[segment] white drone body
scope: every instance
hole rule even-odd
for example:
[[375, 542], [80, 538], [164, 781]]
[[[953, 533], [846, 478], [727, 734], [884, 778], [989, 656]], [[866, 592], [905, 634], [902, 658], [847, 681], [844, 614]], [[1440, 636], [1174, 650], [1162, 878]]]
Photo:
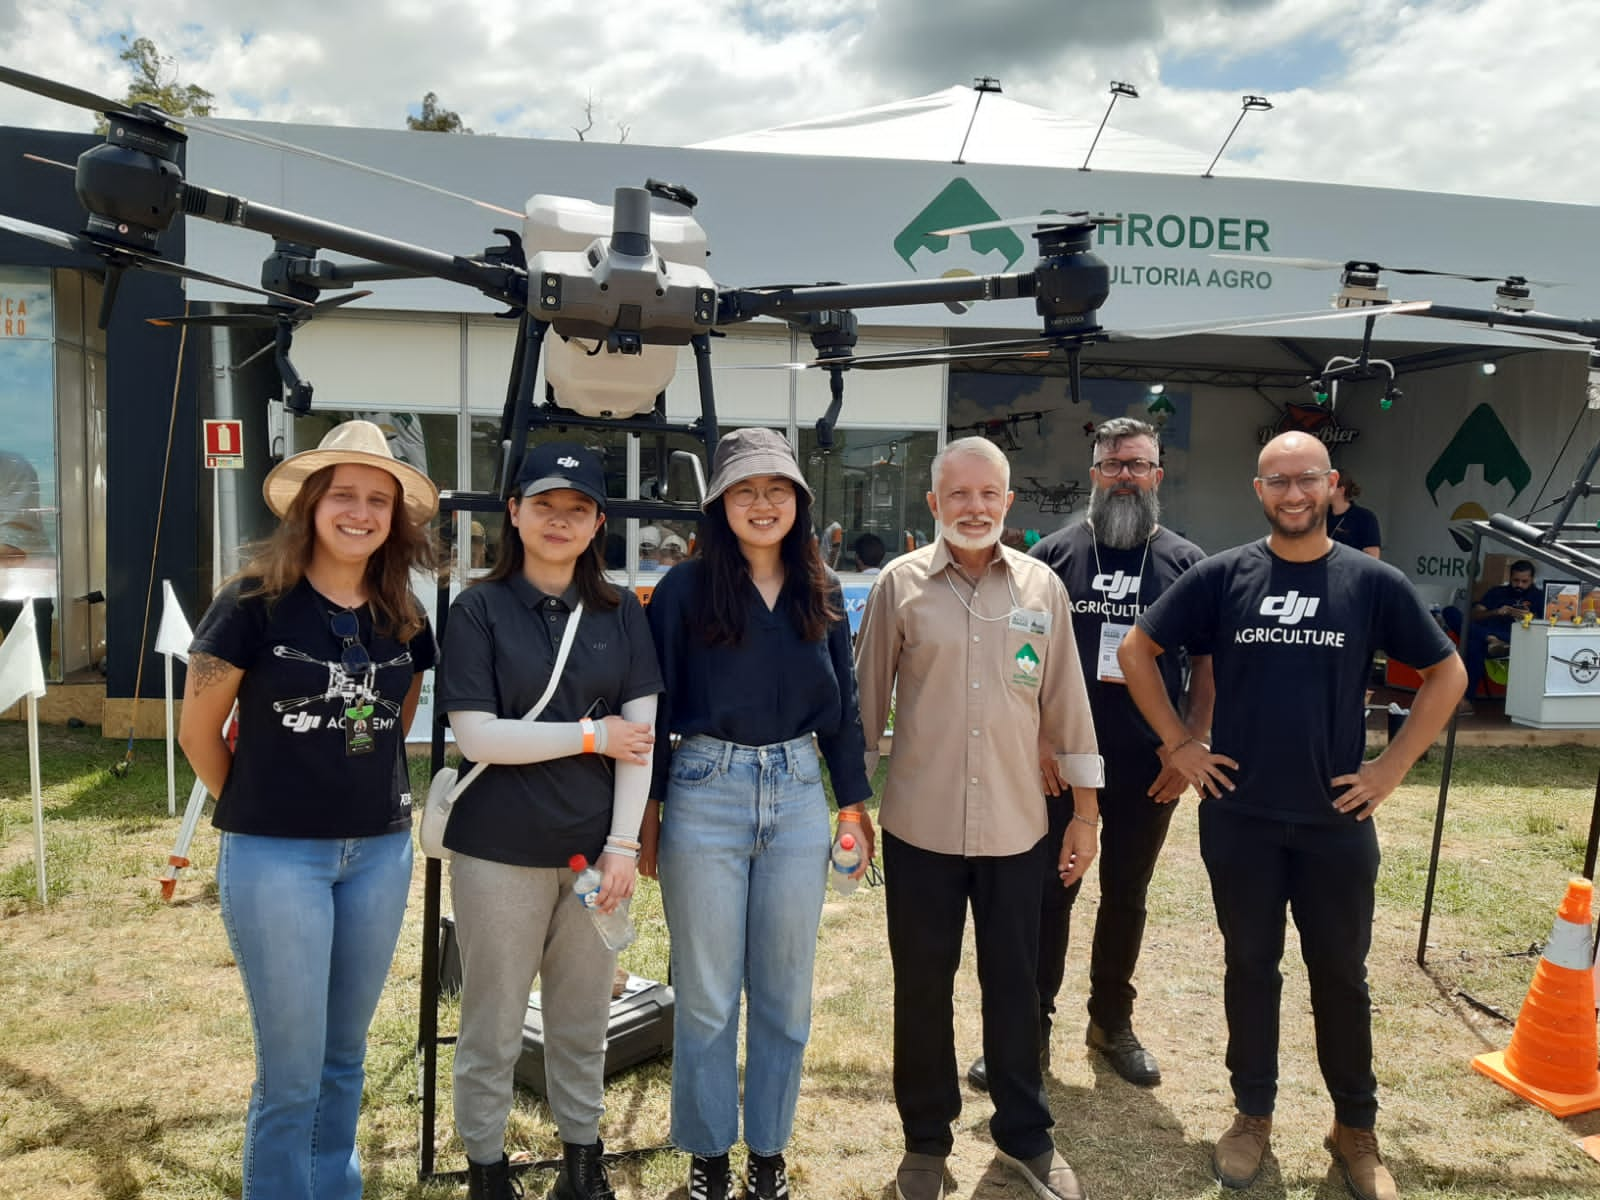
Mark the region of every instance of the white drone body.
[[528, 257], [530, 306], [559, 336], [546, 338], [543, 350], [544, 375], [557, 404], [587, 417], [627, 418], [648, 412], [677, 369], [677, 348], [710, 328], [715, 315], [716, 285], [703, 265], [708, 254], [705, 231], [687, 210], [676, 204], [662, 205], [679, 211], [655, 211], [642, 189], [619, 189], [616, 207], [573, 198], [541, 194], [531, 197], [525, 209], [524, 244]]

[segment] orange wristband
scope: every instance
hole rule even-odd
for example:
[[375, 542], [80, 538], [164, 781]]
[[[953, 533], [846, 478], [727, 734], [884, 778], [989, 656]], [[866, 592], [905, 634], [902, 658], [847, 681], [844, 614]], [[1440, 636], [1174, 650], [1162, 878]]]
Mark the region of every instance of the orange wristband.
[[583, 753], [589, 754], [596, 752], [596, 729], [595, 722], [590, 718], [584, 717], [579, 722], [583, 737], [582, 747]]
[[838, 820], [842, 822], [847, 821], [859, 823], [861, 819], [861, 813], [854, 810], [848, 810], [840, 809], [837, 814]]

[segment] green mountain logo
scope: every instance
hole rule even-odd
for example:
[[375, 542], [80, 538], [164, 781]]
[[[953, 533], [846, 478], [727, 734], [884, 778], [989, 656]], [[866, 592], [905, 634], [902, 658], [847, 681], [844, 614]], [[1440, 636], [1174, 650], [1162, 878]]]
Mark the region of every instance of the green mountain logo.
[[[919, 270], [914, 259], [919, 251], [925, 250], [937, 255], [947, 251], [951, 238], [932, 235], [927, 231], [996, 220], [1001, 216], [965, 178], [958, 177], [950, 182], [894, 239], [893, 246], [898, 255], [914, 270]], [[965, 236], [975, 253], [981, 256], [997, 251], [1005, 257], [1005, 270], [1009, 270], [1024, 255], [1026, 248], [1018, 233], [1008, 228], [978, 231]], [[970, 274], [965, 269], [956, 269], [949, 274]]]
[[1510, 434], [1489, 405], [1485, 403], [1478, 406], [1469, 414], [1449, 443], [1428, 471], [1425, 482], [1431, 498], [1438, 504], [1438, 491], [1445, 484], [1459, 485], [1464, 481], [1471, 467], [1480, 465], [1485, 481], [1492, 486], [1508, 480], [1515, 489], [1513, 500], [1531, 483], [1532, 471]]

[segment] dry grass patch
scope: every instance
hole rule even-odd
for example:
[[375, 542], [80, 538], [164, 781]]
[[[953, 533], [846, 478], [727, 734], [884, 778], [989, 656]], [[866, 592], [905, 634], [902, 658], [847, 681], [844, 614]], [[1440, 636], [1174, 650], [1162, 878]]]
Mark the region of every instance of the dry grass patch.
[[[116, 752], [93, 731], [45, 730], [51, 907], [32, 901], [31, 833], [21, 729], [0, 728], [0, 1197], [210, 1200], [239, 1194], [238, 1157], [251, 1065], [249, 1027], [238, 979], [215, 908], [215, 833], [202, 827], [175, 904], [161, 905], [153, 883], [178, 827], [166, 814], [160, 744], [143, 744], [127, 780], [107, 774]], [[1600, 757], [1593, 750], [1463, 750], [1458, 756], [1427, 972], [1413, 963], [1439, 764], [1422, 764], [1378, 818], [1385, 859], [1371, 964], [1385, 1151], [1407, 1198], [1592, 1197], [1600, 1188], [1600, 1168], [1571, 1144], [1600, 1128], [1600, 1113], [1558, 1122], [1467, 1070], [1472, 1053], [1505, 1044], [1509, 1028], [1465, 1002], [1461, 992], [1514, 1016], [1534, 967], [1524, 952], [1547, 936], [1564, 880], [1579, 867]], [[1083, 986], [1095, 900], [1093, 879], [1080, 898], [1048, 1085], [1060, 1143], [1097, 1199], [1218, 1196], [1207, 1167], [1211, 1142], [1231, 1115], [1224, 1065], [1220, 943], [1196, 846], [1194, 803], [1180, 806], [1156, 881], [1136, 1014], [1139, 1032], [1163, 1064], [1164, 1085], [1149, 1091], [1128, 1087], [1084, 1051]], [[891, 982], [880, 889], [827, 902], [819, 950], [813, 1040], [790, 1159], [796, 1200], [890, 1200], [901, 1138], [890, 1091]], [[403, 943], [373, 1029], [361, 1136], [370, 1198], [441, 1200], [465, 1189], [417, 1182], [416, 1019], [422, 871], [419, 862]], [[1315, 1063], [1305, 979], [1292, 933], [1285, 968], [1282, 1076], [1272, 1161], [1248, 1196], [1277, 1199], [1344, 1196], [1320, 1143], [1331, 1113]], [[668, 1140], [670, 1064], [661, 1061], [616, 1077], [609, 1086], [604, 1134], [611, 1149], [656, 1147]], [[1027, 1192], [994, 1163], [986, 1098], [966, 1090], [947, 1182], [957, 1198], [1024, 1200]], [[627, 1160], [612, 1173], [621, 1198], [683, 1196], [684, 1159], [670, 1152]], [[646, 884], [635, 907], [642, 940], [623, 959], [636, 974], [664, 978], [667, 952], [657, 890]], [[560, 1153], [548, 1111], [535, 1096], [521, 1095], [512, 1120], [511, 1141], [541, 1159]], [[957, 1040], [961, 1070], [979, 1050], [978, 998], [970, 961], [957, 981]], [[438, 1151], [442, 1168], [461, 1166], [461, 1150], [450, 1126], [448, 1049], [441, 1055]], [[527, 1178], [530, 1196], [548, 1186], [543, 1175]], [[453, 1031], [456, 1011], [446, 1004], [441, 1025]]]

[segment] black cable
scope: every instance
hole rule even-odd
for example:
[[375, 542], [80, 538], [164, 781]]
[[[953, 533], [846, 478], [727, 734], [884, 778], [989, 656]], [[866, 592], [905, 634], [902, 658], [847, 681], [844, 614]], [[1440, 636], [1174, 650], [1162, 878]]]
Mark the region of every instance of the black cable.
[[[1583, 399], [1574, 422], [1560, 450], [1553, 460], [1549, 471], [1534, 500], [1535, 507], [1529, 510], [1522, 518], [1525, 520], [1542, 510], [1538, 503], [1566, 452], [1588, 407], [1587, 394]], [[1542, 507], [1546, 508], [1553, 507], [1561, 502], [1564, 496]]]

